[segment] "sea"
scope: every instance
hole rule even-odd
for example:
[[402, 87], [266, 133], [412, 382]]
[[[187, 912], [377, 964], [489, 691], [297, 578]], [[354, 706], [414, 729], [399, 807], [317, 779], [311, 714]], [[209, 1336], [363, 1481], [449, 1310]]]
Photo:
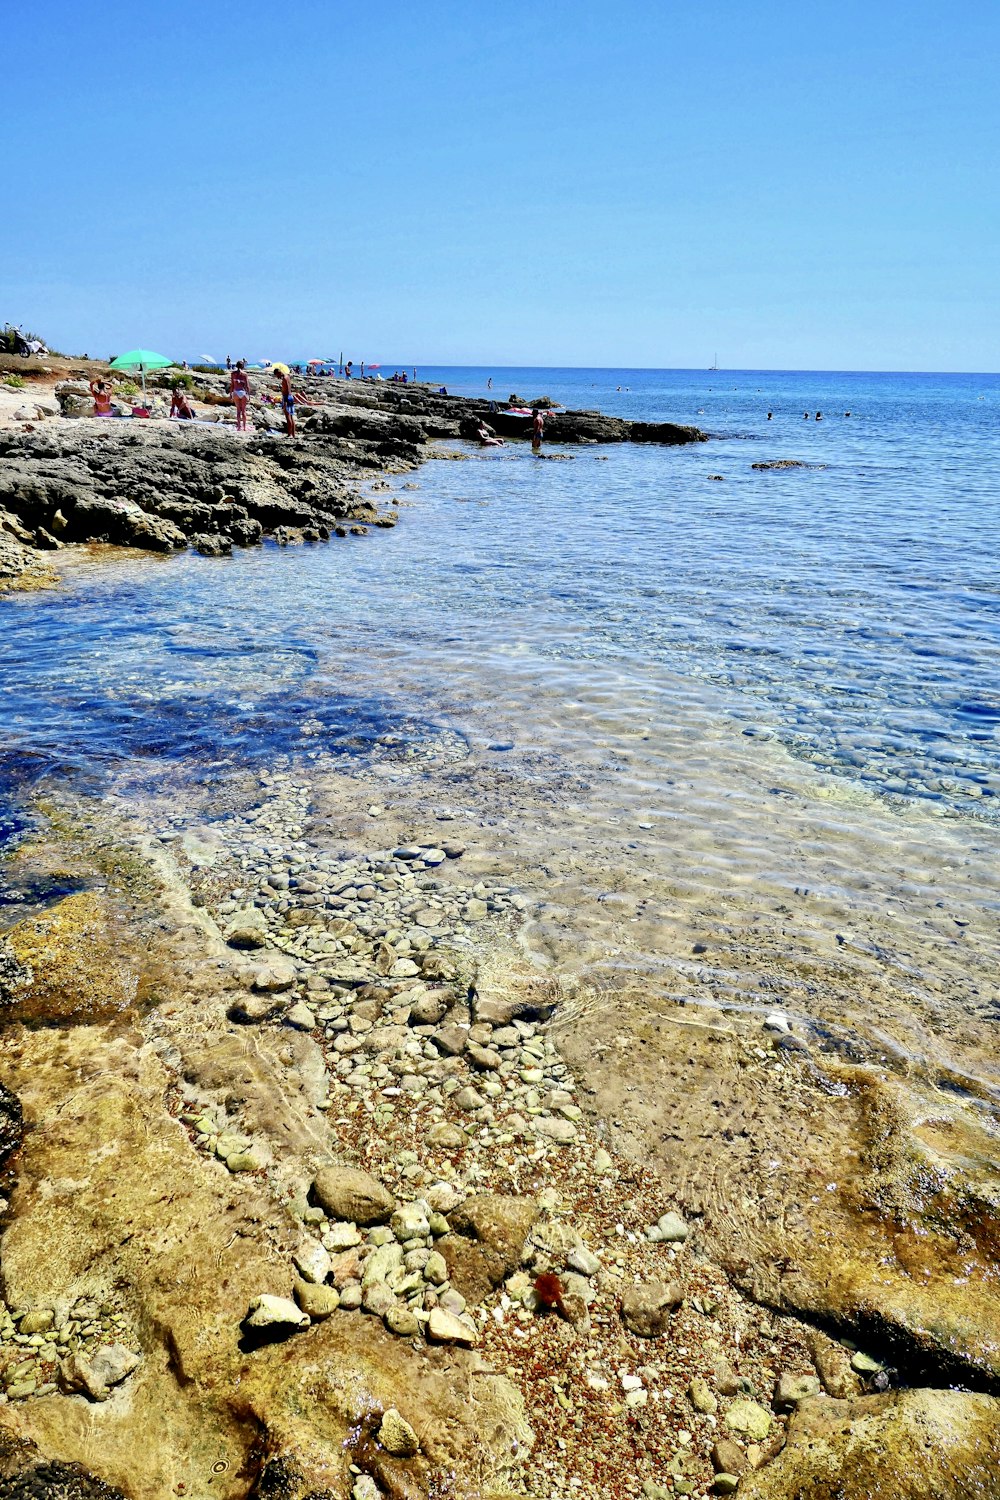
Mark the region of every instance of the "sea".
[[[0, 837], [19, 837], [32, 788], [52, 777], [99, 797], [108, 786], [154, 789], [166, 769], [200, 784], [276, 763], [307, 768], [319, 753], [361, 765], [380, 743], [457, 744], [504, 767], [511, 806], [558, 802], [544, 839], [593, 854], [606, 881], [612, 842], [627, 877], [653, 879], [708, 925], [753, 924], [755, 908], [819, 890], [824, 899], [795, 921], [790, 944], [824, 951], [835, 935], [865, 930], [897, 969], [898, 992], [952, 983], [955, 1029], [968, 991], [996, 985], [1000, 796], [1000, 375], [974, 374], [418, 367], [418, 377], [462, 395], [537, 398], [632, 418], [698, 425], [710, 441], [686, 446], [623, 445], [475, 450], [452, 443], [378, 497], [401, 507], [395, 529], [320, 546], [238, 552], [231, 558], [123, 556], [71, 560], [60, 589], [0, 601]], [[641, 932], [666, 985], [681, 983], [668, 944]], [[739, 1004], [764, 1004], [749, 966], [731, 982]], [[943, 960], [937, 921], [954, 922], [965, 947]], [[981, 1045], [963, 1066], [989, 1071]]]

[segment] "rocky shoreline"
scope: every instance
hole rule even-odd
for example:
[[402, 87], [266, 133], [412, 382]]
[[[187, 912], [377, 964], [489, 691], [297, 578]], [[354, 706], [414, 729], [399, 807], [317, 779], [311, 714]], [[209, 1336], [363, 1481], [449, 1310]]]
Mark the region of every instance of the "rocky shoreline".
[[[396, 511], [379, 508], [369, 492], [374, 478], [415, 468], [432, 453], [434, 441], [474, 439], [481, 420], [510, 439], [526, 439], [528, 423], [500, 405], [470, 398], [443, 396], [426, 387], [304, 377], [298, 379], [300, 436], [291, 442], [280, 433], [280, 414], [259, 388], [249, 407], [250, 434], [236, 433], [223, 374], [200, 374], [192, 396], [196, 422], [168, 422], [164, 397], [154, 396], [151, 420], [95, 419], [84, 375], [110, 377], [108, 370], [67, 370], [67, 378], [35, 381], [0, 433], [0, 588], [29, 585], [43, 576], [44, 554], [68, 544], [99, 542], [169, 553], [189, 546], [214, 557], [273, 538], [280, 544], [315, 542], [396, 523]], [[547, 411], [546, 441], [561, 446], [637, 442], [673, 445], [706, 440], [698, 429], [671, 423], [628, 422], [595, 412]], [[125, 414], [129, 403], [121, 398], [116, 405]]]
[[[15, 877], [59, 870], [84, 888], [8, 929], [2, 949], [9, 1198], [0, 1245], [0, 1432], [13, 1495], [29, 1494], [46, 1465], [80, 1466], [131, 1500], [177, 1494], [376, 1498], [380, 1496], [621, 1497], [733, 1494], [771, 1500], [804, 1494], [977, 1496], [1000, 1456], [1000, 1402], [992, 1395], [905, 1386], [881, 1345], [834, 1333], [751, 1297], [719, 1264], [720, 1222], [691, 1208], [690, 1193], [609, 1144], [599, 1063], [571, 1064], [590, 997], [524, 961], [518, 938], [533, 903], [497, 866], [482, 826], [467, 812], [378, 806], [360, 772], [325, 812], [313, 787], [291, 772], [264, 773], [251, 800], [205, 822], [194, 809], [159, 831], [128, 830], [113, 807], [48, 803], [39, 835], [15, 855]], [[740, 1055], [732, 1072], [793, 1078], [799, 1063], [786, 1023], [730, 1017], [723, 1040]]]
[[[750, 1500], [978, 1497], [992, 1494], [1000, 1453], [993, 1205], [955, 1163], [982, 1150], [955, 1105], [856, 1056], [832, 1053], [822, 1029], [717, 1003], [709, 960], [691, 998], [666, 1010], [638, 973], [606, 990], [537, 960], [538, 933], [553, 907], [526, 876], [527, 855], [504, 850], [511, 784], [471, 758], [387, 738], [370, 767], [285, 766], [148, 808], [111, 795], [100, 806], [56, 785], [35, 800], [35, 830], [9, 858], [7, 876], [31, 908], [0, 935], [0, 1499], [161, 1500], [173, 1495], [263, 1499], [654, 1500], [733, 1493]], [[417, 389], [336, 383], [335, 399], [312, 409], [295, 444], [268, 433], [269, 409], [248, 439], [220, 426], [37, 417], [0, 430], [0, 564], [13, 582], [44, 581], [45, 553], [93, 540], [170, 552], [191, 545], [214, 556], [258, 541], [311, 542], [396, 521], [372, 494], [428, 457], [432, 441], [463, 439], [483, 407]], [[556, 414], [548, 428], [554, 442], [687, 441], [586, 414]], [[625, 953], [609, 870], [606, 952]], [[766, 927], [753, 934], [762, 987], [771, 981]], [[30, 891], [54, 883], [70, 895], [31, 904]]]

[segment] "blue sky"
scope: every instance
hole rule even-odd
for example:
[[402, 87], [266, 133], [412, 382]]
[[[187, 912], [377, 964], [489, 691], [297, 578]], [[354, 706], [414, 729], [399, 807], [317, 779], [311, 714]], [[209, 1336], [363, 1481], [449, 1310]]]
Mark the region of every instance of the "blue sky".
[[779, 0], [618, 0], [472, 6], [451, 0], [199, 5], [118, 8], [4, 0], [6, 215], [0, 258], [0, 315], [39, 330], [62, 349], [103, 353], [139, 344], [177, 355], [344, 355], [387, 362], [655, 366], [757, 368], [997, 370], [999, 342], [1000, 199], [995, 182], [1000, 148], [1000, 3], [990, 0], [794, 4]]

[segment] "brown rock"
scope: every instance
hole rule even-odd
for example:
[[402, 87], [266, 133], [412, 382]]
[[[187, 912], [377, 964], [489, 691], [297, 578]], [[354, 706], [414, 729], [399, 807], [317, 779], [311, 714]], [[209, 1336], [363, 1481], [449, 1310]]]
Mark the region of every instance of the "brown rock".
[[892, 1496], [894, 1500], [976, 1500], [996, 1493], [996, 1477], [1000, 1467], [1000, 1399], [952, 1390], [913, 1389], [841, 1401], [822, 1396], [801, 1402], [790, 1421], [784, 1450], [764, 1468], [742, 1477], [740, 1489], [741, 1500], [789, 1500], [790, 1496], [835, 1497], [839, 1500], [871, 1500], [875, 1496]]
[[627, 1288], [622, 1296], [622, 1318], [627, 1328], [632, 1332], [646, 1338], [660, 1337], [669, 1330], [670, 1314], [683, 1301], [684, 1293], [681, 1283], [674, 1281], [667, 1283], [654, 1281]]
[[322, 1321], [338, 1308], [340, 1299], [339, 1293], [335, 1288], [324, 1284], [318, 1284], [298, 1279], [293, 1288], [295, 1299], [301, 1309], [314, 1321]]
[[331, 1218], [368, 1226], [386, 1222], [395, 1208], [395, 1199], [379, 1181], [363, 1170], [340, 1165], [323, 1168], [313, 1180], [312, 1196]]
[[749, 1461], [741, 1446], [730, 1438], [721, 1438], [713, 1447], [711, 1455], [712, 1464], [716, 1472], [743, 1475], [749, 1467]]

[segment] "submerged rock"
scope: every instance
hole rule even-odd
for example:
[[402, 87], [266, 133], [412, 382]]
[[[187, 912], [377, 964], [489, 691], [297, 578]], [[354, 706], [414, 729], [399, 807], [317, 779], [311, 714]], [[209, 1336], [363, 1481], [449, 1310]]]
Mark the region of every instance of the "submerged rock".
[[365, 1226], [386, 1223], [395, 1209], [395, 1199], [379, 1181], [363, 1170], [344, 1166], [331, 1166], [321, 1170], [313, 1181], [312, 1196], [331, 1218]]
[[915, 1389], [842, 1401], [821, 1397], [801, 1402], [791, 1419], [784, 1449], [766, 1468], [743, 1476], [740, 1485], [741, 1500], [787, 1500], [793, 1496], [836, 1496], [838, 1500], [862, 1500], [891, 1495], [896, 1500], [982, 1500], [995, 1494], [1000, 1462], [1000, 1400], [960, 1391]]
[[627, 1288], [622, 1295], [622, 1320], [630, 1331], [644, 1338], [660, 1337], [667, 1332], [670, 1326], [670, 1314], [683, 1302], [684, 1292], [679, 1282], [665, 1282], [654, 1281]]

